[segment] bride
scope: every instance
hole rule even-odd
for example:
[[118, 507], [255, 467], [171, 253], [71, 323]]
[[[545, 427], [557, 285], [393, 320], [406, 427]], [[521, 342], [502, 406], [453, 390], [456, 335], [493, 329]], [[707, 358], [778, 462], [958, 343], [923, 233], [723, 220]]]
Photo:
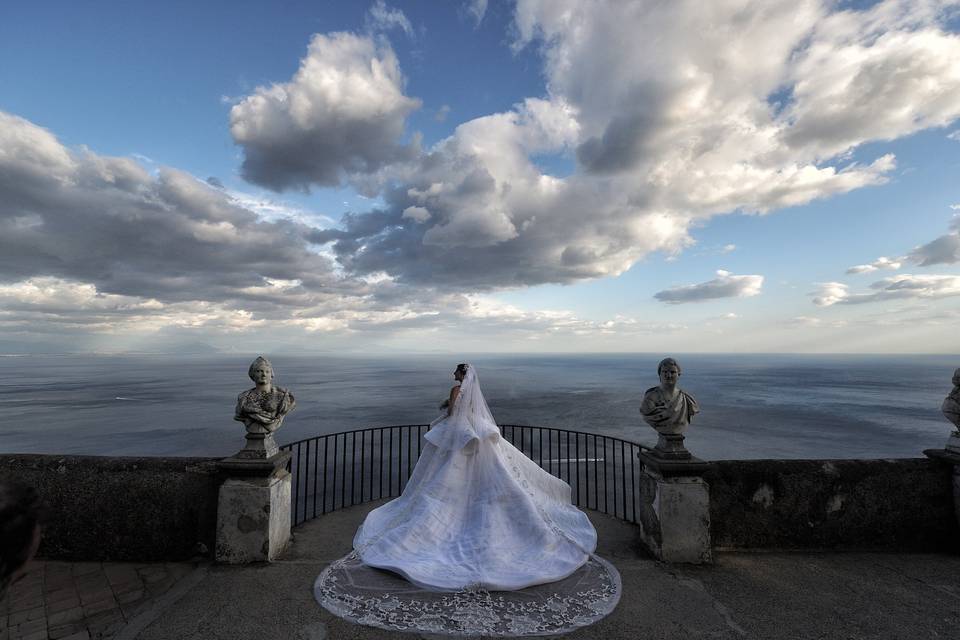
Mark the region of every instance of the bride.
[[399, 573], [417, 586], [436, 591], [480, 588], [488, 590], [514, 590], [564, 579], [586, 563], [596, 547], [596, 532], [586, 515], [571, 504], [570, 485], [546, 472], [502, 438], [481, 391], [475, 368], [461, 363], [453, 374], [460, 385], [452, 387], [447, 412], [431, 424], [420, 458], [402, 495], [370, 512], [354, 537], [354, 549], [365, 564]]

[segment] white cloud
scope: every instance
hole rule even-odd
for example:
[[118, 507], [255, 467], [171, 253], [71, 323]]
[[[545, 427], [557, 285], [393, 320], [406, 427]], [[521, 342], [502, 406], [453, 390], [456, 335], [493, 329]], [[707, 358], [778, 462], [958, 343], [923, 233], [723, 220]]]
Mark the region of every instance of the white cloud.
[[[401, 187], [385, 191], [386, 208], [350, 218], [340, 233], [315, 237], [315, 241], [336, 241], [334, 251], [347, 271], [387, 270], [406, 282], [433, 282], [437, 272], [459, 287], [497, 288], [586, 279], [622, 273], [653, 250], [674, 256], [691, 244], [690, 229], [710, 217], [736, 211], [764, 213], [886, 182], [897, 162], [891, 153], [851, 161], [854, 152], [867, 142], [891, 140], [928, 127], [944, 126], [960, 115], [960, 38], [945, 30], [946, 17], [932, 5], [887, 1], [858, 12], [816, 2], [770, 1], [715, 4], [709, 12], [692, 0], [651, 5], [611, 0], [587, 5], [577, 0], [519, 0], [515, 12], [517, 47], [538, 46], [545, 62], [546, 96], [524, 100], [511, 110], [464, 123], [448, 138], [413, 161], [384, 168]], [[578, 163], [571, 176], [548, 175], [533, 161], [537, 155], [575, 153]], [[403, 223], [402, 212], [412, 205], [428, 207], [432, 220], [413, 229]], [[411, 195], [439, 182], [446, 190], [429, 202]]]
[[[314, 36], [297, 72], [286, 81], [258, 88], [230, 109], [231, 134], [243, 153], [243, 176], [276, 191], [350, 182], [382, 198], [382, 208], [346, 215], [338, 227], [277, 200], [216, 189], [174, 169], [145, 170], [137, 161], [66, 149], [52, 134], [13, 115], [0, 114], [0, 278], [9, 284], [56, 277], [106, 296], [129, 296], [130, 304], [209, 305], [250, 322], [293, 320], [320, 331], [436, 326], [466, 318], [465, 294], [544, 283], [566, 283], [622, 273], [654, 250], [674, 257], [694, 242], [690, 232], [714, 216], [740, 211], [763, 213], [886, 182], [897, 162], [874, 145], [932, 127], [949, 127], [960, 113], [960, 37], [951, 31], [941, 2], [885, 0], [859, 11], [812, 0], [753, 0], [705, 5], [691, 0], [649, 4], [599, 0], [591, 6], [576, 0], [518, 0], [515, 6], [516, 47], [536, 47], [544, 62], [544, 90], [509, 109], [466, 122], [430, 149], [421, 149], [415, 135], [407, 142], [407, 118], [421, 103], [406, 94], [399, 60], [383, 34], [328, 33]], [[857, 295], [838, 282], [818, 297], [825, 305], [870, 299], [951, 295], [950, 282], [910, 276]], [[660, 292], [669, 302], [759, 293], [763, 277], [722, 273], [715, 280]], [[920, 265], [956, 263], [956, 225], [949, 233], [913, 251], [908, 259]], [[403, 13], [379, 1], [370, 11], [371, 29], [413, 31]], [[537, 321], [594, 331], [603, 326], [544, 311]], [[541, 168], [541, 157], [577, 159], [570, 175], [552, 175]], [[482, 20], [485, 3], [472, 1], [467, 10]], [[618, 327], [636, 326], [625, 320], [608, 320]]]
[[145, 155], [137, 153], [133, 153], [129, 155], [143, 164], [151, 165], [156, 164], [153, 159]]
[[607, 320], [588, 320], [580, 318], [570, 310], [524, 310], [488, 295], [473, 294], [462, 297], [463, 303], [460, 322], [473, 322], [478, 325], [489, 323], [491, 328], [535, 335], [573, 335], [578, 336], [621, 335], [648, 335], [685, 329], [685, 325], [674, 323], [644, 323], [635, 318], [619, 315]]
[[434, 120], [438, 122], [445, 122], [451, 110], [451, 106], [444, 104], [437, 110], [434, 116]]
[[430, 219], [431, 215], [428, 209], [418, 206], [410, 206], [405, 209], [402, 214], [403, 218], [411, 219], [417, 222], [422, 223]]
[[230, 130], [235, 142], [242, 147], [244, 154], [242, 173], [247, 180], [277, 190], [288, 188], [308, 189], [311, 184], [334, 186], [353, 173], [371, 173], [390, 163], [410, 157], [415, 149], [400, 143], [406, 116], [420, 105], [419, 101], [403, 94], [403, 78], [396, 56], [388, 45], [368, 37], [343, 32], [314, 36], [298, 70], [290, 82], [261, 87], [230, 110]]
[[830, 306], [846, 299], [849, 295], [848, 291], [849, 287], [845, 284], [837, 282], [828, 282], [819, 284], [819, 290], [813, 299], [814, 304], [818, 306]]
[[388, 7], [383, 0], [377, 0], [371, 7], [367, 15], [367, 24], [369, 29], [373, 31], [380, 31], [385, 32], [394, 29], [400, 29], [409, 37], [414, 37], [414, 30], [412, 25], [407, 17], [402, 10]]
[[943, 2], [907, 0], [887, 0], [862, 11], [838, 11], [826, 16], [812, 28], [809, 45], [799, 51], [791, 70], [793, 98], [781, 118], [790, 125], [786, 140], [792, 149], [808, 149], [819, 157], [831, 157], [855, 147], [865, 140], [889, 140], [927, 128], [947, 126], [960, 115], [960, 71], [955, 64], [960, 57], [960, 38], [942, 29], [942, 21], [949, 18]]
[[949, 226], [950, 231], [930, 242], [913, 249], [907, 257], [910, 261], [920, 266], [929, 266], [939, 264], [954, 264], [960, 262], [960, 214], [954, 214]]
[[830, 306], [836, 304], [858, 304], [883, 301], [907, 299], [936, 299], [960, 295], [960, 276], [948, 275], [921, 275], [904, 274], [885, 278], [870, 285], [872, 292], [864, 293], [850, 293], [848, 286], [840, 283], [823, 283], [813, 301], [817, 306]]
[[313, 226], [328, 227], [335, 225], [336, 221], [327, 215], [308, 210], [270, 195], [259, 193], [254, 194], [236, 190], [227, 190], [226, 192], [230, 199], [239, 206], [254, 212], [263, 220], [268, 221], [289, 220]]
[[737, 297], [752, 297], [760, 294], [764, 278], [760, 275], [734, 275], [727, 271], [717, 270], [717, 278], [703, 283], [675, 287], [658, 292], [653, 296], [658, 300], [671, 304], [678, 304], [694, 302], [700, 302], [713, 299]]
[[927, 266], [939, 264], [952, 264], [960, 262], [960, 233], [954, 232], [942, 236], [920, 247], [913, 250], [909, 256], [910, 260], [921, 266]]
[[[24, 120], [0, 112], [0, 303], [0, 330], [17, 344], [27, 344], [25, 336], [42, 336], [43, 344], [78, 350], [107, 335], [116, 349], [121, 344], [142, 346], [158, 339], [187, 341], [245, 333], [298, 343], [304, 332], [344, 336], [365, 332], [389, 336], [398, 332], [429, 330], [458, 336], [463, 327], [474, 327], [489, 337], [503, 330], [526, 339], [544, 335], [593, 336], [656, 331], [655, 327], [625, 317], [599, 321], [581, 319], [569, 310], [521, 310], [491, 298], [403, 285], [388, 271], [371, 271], [359, 276], [346, 276], [304, 239], [322, 231], [299, 220], [303, 213], [282, 203], [216, 188], [183, 172], [163, 167], [153, 176], [129, 158], [113, 158], [65, 148], [51, 133]], [[430, 202], [446, 194], [446, 183], [432, 181], [413, 191], [411, 196]], [[409, 215], [430, 214], [425, 206], [411, 205]], [[13, 343], [0, 340], [5, 350]]]
[[279, 314], [304, 302], [292, 293], [259, 290], [269, 282], [300, 281], [302, 295], [323, 298], [334, 294], [364, 296], [368, 292], [339, 278], [337, 265], [306, 242], [306, 235], [317, 230], [280, 204], [267, 212], [265, 205], [253, 205], [243, 196], [210, 186], [186, 173], [165, 167], [152, 174], [132, 159], [102, 156], [85, 149], [76, 152], [65, 147], [49, 132], [25, 120], [0, 112], [0, 283], [43, 282], [43, 278], [70, 280], [81, 290], [95, 290], [98, 296], [127, 296], [169, 304], [191, 301], [259, 309], [264, 314]]
[[727, 254], [733, 252], [737, 248], [735, 244], [726, 244], [721, 248], [720, 253], [723, 254]]
[[[583, 140], [578, 157], [592, 171], [611, 173], [631, 168], [657, 170], [690, 184], [704, 184], [704, 202], [723, 199], [744, 200], [747, 193], [746, 206], [762, 210], [782, 205], [763, 196], [763, 176], [777, 183], [797, 174], [812, 177], [821, 161], [844, 153], [871, 139], [891, 139], [930, 126], [942, 126], [960, 115], [960, 78], [953, 63], [960, 57], [960, 39], [941, 30], [939, 14], [906, 10], [901, 2], [885, 2], [862, 12], [829, 10], [819, 2], [766, 2], [720, 3], [705, 13], [700, 3], [679, 1], [655, 6], [615, 2], [587, 7], [575, 1], [526, 0], [517, 4], [520, 45], [537, 40], [544, 42], [551, 89], [566, 96], [582, 111]], [[788, 181], [773, 190], [800, 188]], [[769, 105], [770, 96], [779, 96], [780, 105]], [[738, 187], [738, 174], [749, 180]]]
[[479, 26], [483, 19], [486, 13], [488, 5], [488, 0], [466, 0], [465, 10], [468, 16], [470, 16], [476, 26]]
[[0, 325], [6, 332], [45, 330], [53, 329], [60, 332], [99, 333], [148, 332], [171, 328], [199, 328], [229, 333], [250, 331], [264, 326], [268, 321], [254, 319], [249, 312], [219, 304], [196, 301], [165, 304], [155, 299], [104, 293], [91, 284], [53, 277], [39, 277], [0, 286]]
[[960, 142], [960, 129], [956, 130], [954, 130], [954, 131], [947, 135], [948, 139], [949, 139]]
[[806, 328], [830, 328], [837, 329], [845, 327], [850, 324], [848, 321], [841, 319], [826, 320], [822, 318], [810, 316], [796, 316], [790, 320], [787, 324]]
[[853, 274], [870, 273], [882, 269], [897, 270], [901, 268], [903, 258], [895, 258], [893, 259], [881, 256], [873, 262], [868, 264], [856, 265], [847, 269], [847, 274]]
[[[922, 267], [940, 264], [954, 264], [960, 262], [960, 214], [954, 214], [948, 226], [948, 232], [925, 244], [914, 248], [908, 255], [894, 258], [881, 257], [869, 264], [856, 265], [847, 269], [846, 274], [855, 274], [872, 273], [881, 269], [898, 270], [907, 261]], [[960, 209], [960, 205], [951, 205], [951, 209]]]
[[[18, 183], [55, 186], [66, 185], [73, 181], [78, 165], [74, 157], [66, 148], [62, 146], [53, 134], [17, 116], [0, 111], [0, 168], [4, 170], [5, 186]], [[139, 173], [140, 178], [147, 175], [139, 165], [131, 160], [117, 158], [113, 164], [116, 171], [121, 169], [128, 173]], [[102, 172], [103, 164], [97, 169]]]

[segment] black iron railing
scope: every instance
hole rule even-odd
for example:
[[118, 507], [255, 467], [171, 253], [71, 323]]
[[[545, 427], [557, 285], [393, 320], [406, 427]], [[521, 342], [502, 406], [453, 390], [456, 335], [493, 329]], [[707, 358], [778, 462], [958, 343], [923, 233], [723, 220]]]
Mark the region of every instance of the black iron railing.
[[[283, 445], [280, 449], [291, 451], [290, 471], [292, 475], [291, 515], [294, 526], [331, 511], [401, 494], [421, 453], [423, 437], [429, 425], [400, 425], [362, 429], [314, 437]], [[502, 436], [546, 471], [569, 483], [574, 504], [636, 523], [639, 506], [638, 480], [641, 469], [637, 453], [646, 447], [637, 443], [600, 434], [545, 427], [518, 425], [500, 425]]]

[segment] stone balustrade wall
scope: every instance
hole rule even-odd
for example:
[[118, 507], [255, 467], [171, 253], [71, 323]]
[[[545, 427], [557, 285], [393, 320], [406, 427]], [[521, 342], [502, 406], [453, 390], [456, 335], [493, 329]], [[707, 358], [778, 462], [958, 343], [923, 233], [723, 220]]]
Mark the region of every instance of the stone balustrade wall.
[[208, 554], [214, 547], [218, 490], [220, 482], [213, 458], [107, 457], [47, 455], [1, 455], [0, 460], [0, 479], [14, 479], [36, 486], [49, 508], [39, 555], [51, 559], [88, 560], [175, 561]]
[[[823, 549], [960, 550], [960, 533], [954, 513], [950, 466], [932, 459], [898, 459], [894, 460], [719, 460], [706, 478], [710, 485], [712, 541], [716, 549]], [[221, 481], [212, 458], [132, 458], [42, 455], [0, 455], [0, 478], [16, 478], [38, 487], [50, 509], [40, 553], [43, 557], [61, 559], [154, 561], [179, 560], [209, 553], [214, 547], [218, 487]]]
[[950, 465], [926, 458], [869, 460], [732, 460], [715, 462], [713, 470], [705, 477], [710, 486], [712, 542], [715, 548], [798, 549], [881, 549], [923, 551], [960, 551], [960, 531], [955, 517]]

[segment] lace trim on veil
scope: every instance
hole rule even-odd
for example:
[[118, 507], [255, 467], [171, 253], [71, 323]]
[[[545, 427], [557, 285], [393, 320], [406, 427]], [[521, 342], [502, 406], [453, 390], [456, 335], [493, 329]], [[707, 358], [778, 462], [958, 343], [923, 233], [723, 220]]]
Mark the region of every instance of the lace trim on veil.
[[395, 574], [370, 568], [352, 554], [333, 563], [318, 576], [314, 586], [315, 598], [331, 613], [354, 623], [395, 631], [427, 633], [450, 636], [518, 637], [552, 635], [566, 632], [595, 623], [613, 611], [620, 599], [621, 583], [617, 570], [604, 559], [594, 556], [572, 575], [558, 582], [534, 586], [518, 591], [492, 592], [482, 589], [467, 589], [450, 592], [425, 591]]

